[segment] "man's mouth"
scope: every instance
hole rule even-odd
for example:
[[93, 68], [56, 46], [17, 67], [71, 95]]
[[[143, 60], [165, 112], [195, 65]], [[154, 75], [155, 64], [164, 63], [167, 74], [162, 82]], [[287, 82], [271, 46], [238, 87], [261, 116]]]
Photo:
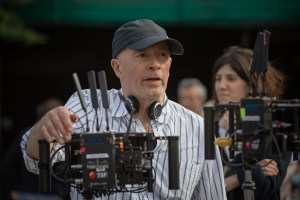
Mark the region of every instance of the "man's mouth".
[[146, 76], [145, 78], [144, 76], [144, 81], [161, 81], [162, 80], [161, 77], [157, 76]]
[[158, 81], [162, 80], [158, 77], [149, 77], [151, 78], [147, 78], [144, 80], [149, 81]]

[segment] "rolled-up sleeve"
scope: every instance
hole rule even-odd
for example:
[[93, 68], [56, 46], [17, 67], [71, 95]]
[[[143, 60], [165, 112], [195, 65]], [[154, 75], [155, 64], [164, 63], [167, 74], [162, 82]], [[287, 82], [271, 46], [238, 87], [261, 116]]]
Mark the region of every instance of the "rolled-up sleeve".
[[31, 129], [24, 133], [21, 142], [21, 148], [25, 164], [27, 170], [33, 173], [38, 174], [39, 172], [38, 164], [38, 160], [35, 160], [30, 157], [29, 156], [26, 151], [29, 137], [31, 133]]

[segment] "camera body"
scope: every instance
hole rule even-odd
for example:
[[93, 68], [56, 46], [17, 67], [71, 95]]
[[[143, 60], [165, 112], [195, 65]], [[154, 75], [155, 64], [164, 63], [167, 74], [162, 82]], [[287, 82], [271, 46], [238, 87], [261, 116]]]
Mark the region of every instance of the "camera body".
[[259, 160], [264, 158], [268, 158], [272, 157], [273, 153], [273, 149], [272, 130], [272, 108], [269, 106], [271, 102], [271, 98], [246, 98], [241, 100], [240, 114], [241, 126], [241, 135], [243, 146], [242, 144], [242, 149], [243, 155], [246, 160], [255, 159]]
[[252, 163], [265, 158], [274, 158], [280, 156], [281, 152], [288, 151], [293, 152], [293, 158], [298, 161], [298, 155], [300, 151], [299, 112], [300, 107], [299, 100], [295, 99], [291, 100], [276, 100], [269, 98], [242, 98], [240, 104], [231, 102], [227, 104], [217, 104], [213, 107], [208, 107], [204, 108], [205, 116], [206, 131], [205, 135], [211, 135], [211, 132], [215, 132], [214, 122], [218, 112], [222, 113], [229, 112], [229, 129], [227, 133], [227, 138], [231, 141], [225, 144], [229, 147], [230, 159], [234, 158], [235, 152], [242, 152], [243, 157], [247, 162]]
[[[153, 192], [153, 186], [155, 179], [155, 173], [152, 163], [154, 153], [160, 149], [160, 146], [156, 147], [157, 140], [168, 140], [168, 146], [169, 184], [169, 189], [180, 189], [179, 168], [179, 136], [155, 137], [153, 133], [115, 133], [111, 132], [95, 133], [83, 132], [85, 133], [76, 133], [72, 134], [72, 140], [56, 150], [49, 160], [49, 143], [44, 140], [39, 141], [40, 192], [50, 192], [50, 174], [59, 181], [70, 184], [73, 184], [83, 197], [88, 198], [103, 196], [108, 196], [114, 193], [121, 192]], [[58, 152], [64, 150], [65, 160], [56, 162], [50, 166]]]
[[105, 133], [101, 134], [85, 134], [81, 136], [80, 143], [80, 153], [82, 162], [82, 172], [83, 184], [84, 188], [87, 188], [95, 190], [100, 190], [104, 189], [105, 190], [110, 189], [114, 187], [116, 182], [116, 178], [115, 171], [116, 167], [115, 154], [116, 154], [115, 147], [115, 143], [113, 140], [112, 134]]
[[128, 184], [143, 184], [147, 182], [149, 186], [153, 184], [152, 167], [152, 163], [154, 144], [154, 139], [153, 134], [147, 133], [132, 133], [128, 134], [118, 133], [90, 133], [78, 134], [74, 133], [71, 143], [65, 145], [65, 149], [66, 157], [65, 161], [66, 165], [74, 170], [77, 170], [76, 176], [72, 178], [81, 180], [84, 188], [94, 191], [110, 190], [114, 190], [117, 186], [121, 188]]

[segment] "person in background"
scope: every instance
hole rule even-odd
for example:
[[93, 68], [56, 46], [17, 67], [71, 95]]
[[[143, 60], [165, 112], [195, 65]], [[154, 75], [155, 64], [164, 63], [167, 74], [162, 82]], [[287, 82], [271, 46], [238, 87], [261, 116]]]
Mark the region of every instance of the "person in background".
[[[39, 158], [37, 140], [44, 139], [50, 143], [51, 154], [71, 139], [71, 133], [77, 134], [85, 132], [88, 126], [91, 132], [103, 133], [109, 127], [112, 132], [121, 133], [127, 132], [144, 133], [152, 133], [156, 136], [179, 136], [179, 160], [180, 164], [179, 171], [179, 189], [175, 190], [169, 189], [167, 156], [168, 152], [167, 143], [158, 141], [160, 150], [154, 152], [153, 165], [153, 171], [155, 179], [153, 185], [153, 191], [145, 191], [135, 192], [128, 186], [124, 192], [116, 192], [109, 196], [95, 197], [93, 199], [113, 199], [117, 200], [142, 199], [179, 199], [190, 200], [196, 184], [200, 185], [197, 199], [222, 200], [226, 199], [224, 180], [219, 151], [215, 144], [212, 148], [216, 148], [216, 159], [206, 161], [204, 155], [205, 148], [204, 139], [204, 127], [203, 118], [173, 101], [167, 99], [166, 90], [172, 61], [171, 54], [180, 55], [184, 53], [182, 45], [176, 40], [169, 37], [164, 29], [151, 20], [147, 19], [141, 19], [126, 23], [116, 30], [113, 38], [111, 66], [116, 76], [120, 79], [121, 89], [112, 89], [108, 91], [109, 110], [106, 110], [102, 105], [102, 99], [99, 89], [97, 94], [100, 106], [96, 112], [92, 107], [90, 90], [83, 90], [83, 96], [87, 106], [86, 113], [83, 109], [77, 92], [72, 95], [64, 107], [58, 107], [45, 114], [29, 131], [24, 134], [21, 144], [25, 162], [28, 170], [34, 173], [38, 173], [37, 166], [37, 159]], [[71, 187], [71, 199], [83, 199], [80, 188]], [[64, 160], [64, 152], [60, 151], [54, 158], [53, 162]], [[132, 125], [128, 127], [131, 116], [133, 116]], [[99, 119], [97, 124], [95, 118], [96, 114]], [[106, 112], [109, 116], [107, 125]], [[131, 103], [125, 105], [125, 101]]]
[[183, 78], [179, 83], [177, 87], [177, 95], [178, 103], [180, 104], [186, 108], [202, 116], [203, 116], [203, 107], [206, 101], [207, 97], [207, 90], [205, 85], [200, 81], [196, 78]]
[[294, 161], [292, 158], [291, 161], [288, 167], [286, 176], [281, 186], [280, 190], [281, 200], [292, 200], [293, 192], [293, 181], [292, 183], [293, 178], [296, 174], [297, 170], [299, 164], [297, 163], [300, 161]]
[[291, 178], [292, 188], [291, 200], [299, 200], [300, 198], [300, 162], [298, 162], [298, 165], [295, 172], [292, 176]]
[[[8, 198], [14, 200], [29, 200], [33, 199], [48, 200], [67, 200], [68, 198], [66, 191], [66, 187], [62, 184], [53, 179], [52, 192], [46, 195], [39, 193], [39, 176], [31, 173], [27, 171], [22, 155], [20, 144], [23, 134], [30, 129], [30, 127], [26, 127], [18, 133], [17, 137], [7, 151], [3, 160], [1, 164], [1, 171], [3, 179], [2, 178], [3, 183], [7, 189], [8, 194]], [[50, 110], [56, 107], [63, 105], [63, 102], [59, 99], [55, 97], [51, 97], [40, 103], [36, 108], [35, 113], [35, 117], [36, 121], [40, 120], [42, 116]]]
[[[249, 72], [253, 56], [253, 52], [252, 50], [236, 46], [232, 46], [225, 50], [225, 51], [215, 62], [213, 68], [213, 83], [214, 87], [213, 94], [213, 98], [216, 103], [225, 104], [229, 102], [234, 102], [238, 103], [243, 98], [248, 97], [249, 85]], [[281, 163], [277, 160], [273, 160], [268, 158], [258, 161], [256, 165], [251, 169], [252, 173], [252, 177], [256, 187], [254, 191], [255, 199], [266, 199], [279, 200], [280, 198], [280, 187], [285, 177], [288, 165], [291, 158], [291, 153], [286, 153], [280, 154], [282, 162]], [[245, 176], [243, 167], [233, 167], [224, 163], [225, 182], [228, 199], [243, 199], [243, 191], [241, 186], [245, 179]], [[267, 96], [270, 97], [280, 98], [284, 92], [285, 84], [284, 86], [285, 77], [281, 72], [270, 65], [268, 65], [266, 76], [267, 92]], [[229, 128], [229, 120], [228, 111], [226, 111], [217, 116], [216, 129], [216, 136], [225, 137]], [[229, 160], [228, 153], [225, 148], [224, 159]], [[241, 154], [237, 154], [235, 159], [241, 161]], [[261, 82], [259, 82], [259, 91], [261, 94]]]

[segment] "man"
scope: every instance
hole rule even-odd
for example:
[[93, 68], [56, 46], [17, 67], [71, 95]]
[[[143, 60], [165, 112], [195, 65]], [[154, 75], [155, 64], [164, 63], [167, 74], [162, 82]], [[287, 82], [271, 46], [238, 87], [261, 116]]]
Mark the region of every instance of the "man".
[[[112, 44], [112, 56], [111, 65], [116, 75], [120, 80], [122, 89], [118, 90], [113, 89], [108, 91], [109, 105], [108, 116], [110, 129], [114, 132], [126, 132], [129, 124], [130, 114], [124, 103], [124, 99], [133, 95], [140, 107], [134, 115], [130, 132], [152, 132], [157, 136], [165, 136], [176, 135], [180, 136], [179, 146], [180, 172], [180, 190], [168, 190], [168, 184], [167, 143], [158, 141], [159, 150], [154, 153], [153, 163], [155, 180], [153, 187], [153, 192], [145, 192], [135, 193], [131, 192], [115, 193], [103, 199], [191, 199], [195, 186], [199, 183], [200, 187], [197, 199], [226, 199], [222, 168], [218, 152], [217, 159], [208, 161], [204, 160], [204, 144], [203, 119], [173, 101], [168, 100], [165, 93], [169, 75], [169, 71], [172, 61], [170, 54], [183, 55], [183, 47], [178, 41], [168, 37], [165, 30], [150, 20], [143, 19], [126, 23], [116, 30]], [[82, 108], [77, 94], [74, 94], [69, 100], [64, 107], [59, 107], [49, 112], [26, 133], [21, 144], [28, 169], [33, 172], [37, 171], [38, 148], [37, 139], [45, 139], [50, 143], [55, 139], [59, 143], [51, 143], [51, 153], [66, 142], [70, 141], [72, 132], [82, 132], [86, 130], [86, 115]], [[83, 91], [87, 106], [87, 113], [91, 132], [96, 132], [95, 113], [91, 105], [90, 90]], [[161, 114], [155, 118], [150, 117], [148, 113], [148, 106], [154, 102], [159, 102], [162, 106]], [[106, 130], [105, 109], [100, 106], [99, 111], [100, 133]], [[71, 199], [83, 199], [74, 188], [71, 194]], [[60, 160], [63, 154], [59, 154], [55, 159]], [[98, 97], [102, 96], [99, 91]]]
[[178, 103], [190, 110], [202, 116], [203, 116], [203, 107], [207, 98], [207, 90], [205, 86], [198, 79], [194, 78], [185, 78], [180, 81], [177, 88]]

